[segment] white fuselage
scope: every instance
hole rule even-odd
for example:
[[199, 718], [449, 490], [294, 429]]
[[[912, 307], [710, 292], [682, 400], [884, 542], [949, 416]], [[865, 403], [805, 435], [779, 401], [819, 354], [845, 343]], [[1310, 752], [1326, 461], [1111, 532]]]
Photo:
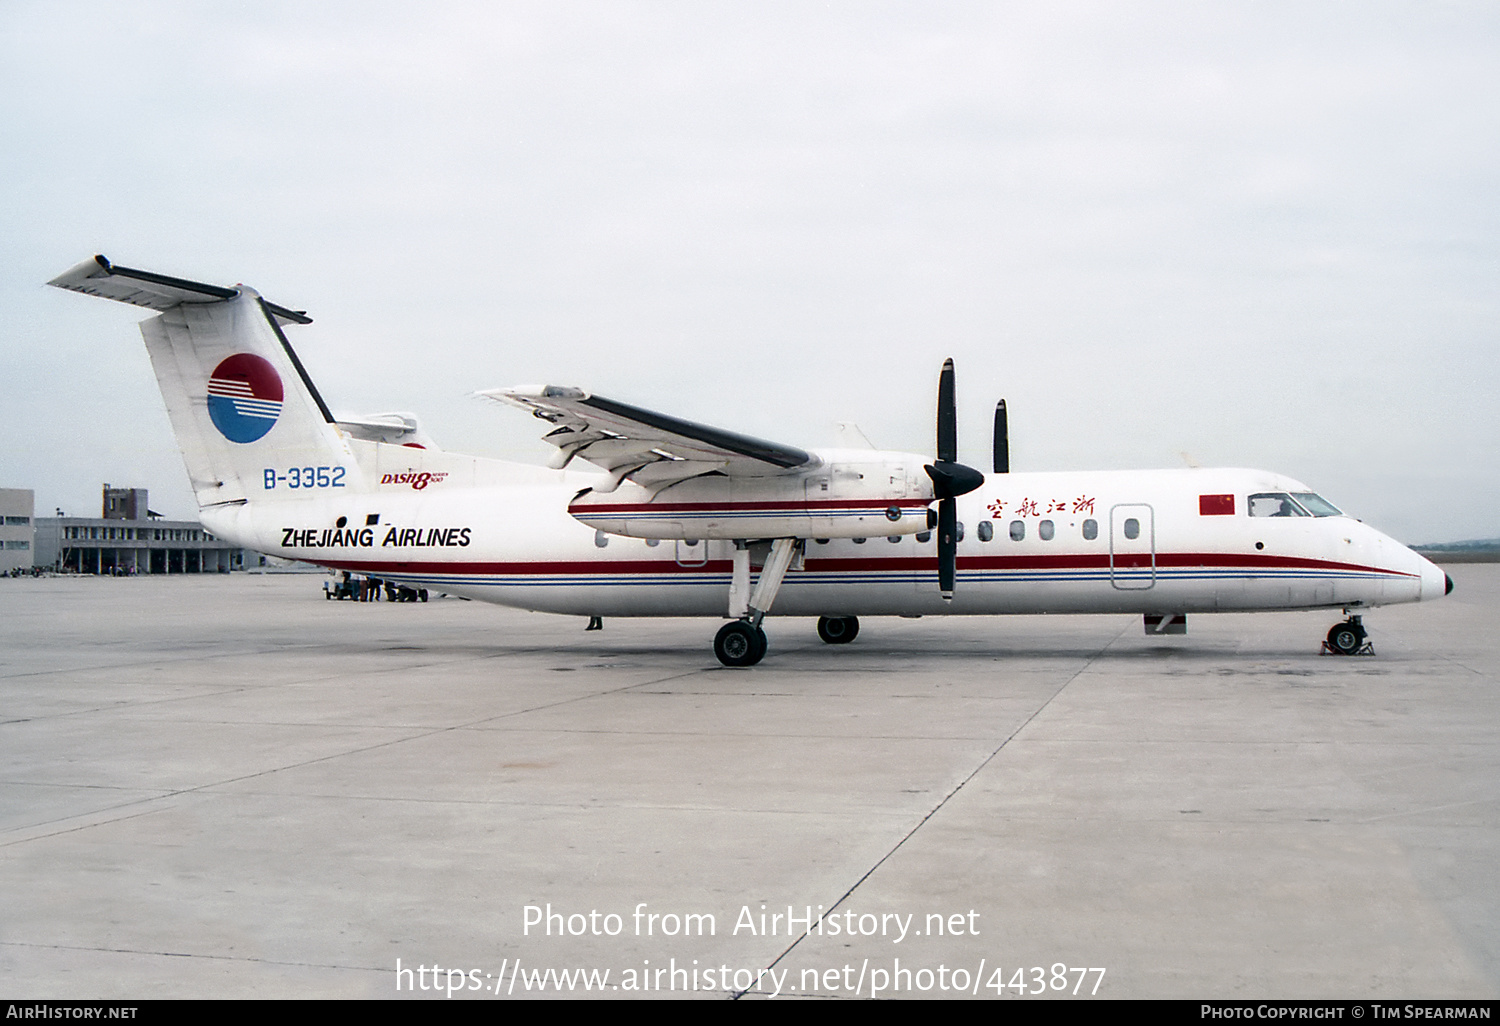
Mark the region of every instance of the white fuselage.
[[[424, 588], [528, 609], [591, 616], [729, 616], [714, 649], [725, 665], [752, 666], [765, 654], [764, 614], [821, 616], [824, 640], [852, 639], [860, 615], [1135, 612], [1165, 616], [1210, 611], [1368, 607], [1440, 597], [1450, 584], [1437, 566], [1349, 516], [1293, 480], [1251, 469], [984, 475], [955, 461], [954, 362], [946, 360], [938, 381], [937, 458], [862, 448], [812, 452], [666, 416], [566, 386], [527, 386], [484, 393], [544, 421], [560, 470], [523, 466], [436, 450], [407, 413], [337, 420], [318, 394], [282, 328], [310, 320], [242, 286], [229, 288], [118, 266], [97, 255], [50, 281], [57, 287], [159, 311], [140, 326], [206, 527], [224, 539], [262, 552]], [[1365, 635], [1354, 618], [1329, 644], [1351, 655]], [[997, 409], [996, 454], [1005, 445]], [[591, 464], [597, 471], [566, 470], [571, 462]]]
[[[964, 535], [958, 548], [956, 593], [950, 603], [938, 595], [936, 544], [926, 533], [809, 540], [776, 599], [774, 615], [832, 616], [1137, 612], [1161, 613], [1367, 607], [1441, 597], [1447, 580], [1441, 570], [1405, 546], [1348, 516], [1250, 516], [1247, 498], [1255, 493], [1308, 491], [1302, 484], [1276, 474], [1236, 468], [1153, 471], [1018, 473], [989, 476], [981, 488], [956, 500]], [[733, 540], [652, 540], [607, 534], [586, 526], [569, 513], [569, 502], [601, 478], [590, 472], [550, 470], [358, 442], [360, 462], [373, 470], [369, 489], [276, 488], [244, 505], [204, 508], [203, 522], [216, 534], [259, 551], [470, 598], [534, 610], [592, 616], [727, 616]]]

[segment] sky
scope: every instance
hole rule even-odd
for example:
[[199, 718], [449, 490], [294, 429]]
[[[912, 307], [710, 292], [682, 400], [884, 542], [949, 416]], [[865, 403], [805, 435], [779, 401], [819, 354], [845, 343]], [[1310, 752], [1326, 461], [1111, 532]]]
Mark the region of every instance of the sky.
[[502, 3], [0, 2], [0, 411], [0, 487], [34, 488], [38, 514], [98, 515], [101, 483], [149, 488], [153, 510], [186, 519], [197, 512], [136, 325], [144, 311], [44, 287], [46, 280], [98, 252], [121, 264], [218, 284], [244, 283], [315, 320], [288, 332], [335, 413], [413, 410], [444, 448], [540, 463], [549, 454], [531, 417], [471, 397], [474, 390], [546, 381], [804, 448], [833, 444], [833, 423], [853, 420], [878, 447], [931, 453], [937, 376], [945, 356], [957, 361], [961, 460], [987, 469], [994, 401], [1008, 400], [1013, 470], [1244, 466], [1284, 472], [1407, 543], [1500, 537], [1500, 6], [1429, 2], [759, 2], [588, 0]]

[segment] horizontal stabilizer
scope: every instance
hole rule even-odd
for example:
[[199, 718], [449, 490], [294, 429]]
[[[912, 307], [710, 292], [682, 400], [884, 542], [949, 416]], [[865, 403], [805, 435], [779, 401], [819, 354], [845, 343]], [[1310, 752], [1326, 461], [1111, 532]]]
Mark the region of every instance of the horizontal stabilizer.
[[[104, 255], [97, 255], [48, 282], [49, 285], [159, 311], [165, 311], [183, 304], [213, 303], [236, 298], [240, 293], [239, 289], [196, 282], [112, 264]], [[294, 311], [266, 301], [265, 306], [281, 323], [310, 324], [312, 319], [302, 311]]]

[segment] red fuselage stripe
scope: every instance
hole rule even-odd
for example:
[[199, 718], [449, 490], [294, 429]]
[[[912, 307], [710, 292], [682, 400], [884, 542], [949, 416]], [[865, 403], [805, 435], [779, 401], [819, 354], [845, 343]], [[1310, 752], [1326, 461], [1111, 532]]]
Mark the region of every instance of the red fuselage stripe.
[[[478, 562], [474, 561], [318, 560], [321, 565], [354, 571], [420, 574], [516, 575], [685, 574], [724, 574], [732, 570], [732, 561], [719, 559], [689, 566], [670, 560], [607, 560]], [[1213, 568], [1329, 570], [1416, 578], [1412, 573], [1372, 566], [1288, 556], [1200, 553], [1157, 553], [1155, 567]], [[1099, 570], [1111, 567], [1109, 554], [1041, 556], [959, 556], [959, 570]], [[838, 572], [936, 570], [936, 556], [805, 559], [807, 572]], [[1152, 567], [1152, 554], [1115, 554], [1114, 568]]]
[[613, 513], [652, 513], [667, 517], [673, 512], [785, 510], [789, 509], [808, 510], [872, 508], [894, 505], [899, 507], [925, 508], [932, 500], [913, 497], [900, 499], [828, 500], [805, 500], [721, 502], [639, 503], [617, 504], [590, 503], [586, 501], [570, 503], [569, 512], [590, 514]]

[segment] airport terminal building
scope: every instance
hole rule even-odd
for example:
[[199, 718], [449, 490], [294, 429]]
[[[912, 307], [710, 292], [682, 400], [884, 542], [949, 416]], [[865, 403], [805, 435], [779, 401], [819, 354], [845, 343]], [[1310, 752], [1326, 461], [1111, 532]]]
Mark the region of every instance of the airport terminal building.
[[0, 489], [0, 574], [8, 574], [16, 570], [28, 570], [33, 566], [35, 544], [34, 491], [27, 489]]
[[[29, 515], [29, 547], [23, 567], [35, 566], [66, 572], [104, 574], [224, 573], [244, 567], [243, 549], [211, 535], [196, 521], [168, 521], [148, 510], [146, 489], [117, 489], [104, 485], [101, 518], [57, 516], [37, 518]], [[0, 491], [0, 502], [17, 490]], [[8, 503], [0, 512], [8, 521], [10, 507]], [[10, 564], [0, 564], [7, 572]]]

